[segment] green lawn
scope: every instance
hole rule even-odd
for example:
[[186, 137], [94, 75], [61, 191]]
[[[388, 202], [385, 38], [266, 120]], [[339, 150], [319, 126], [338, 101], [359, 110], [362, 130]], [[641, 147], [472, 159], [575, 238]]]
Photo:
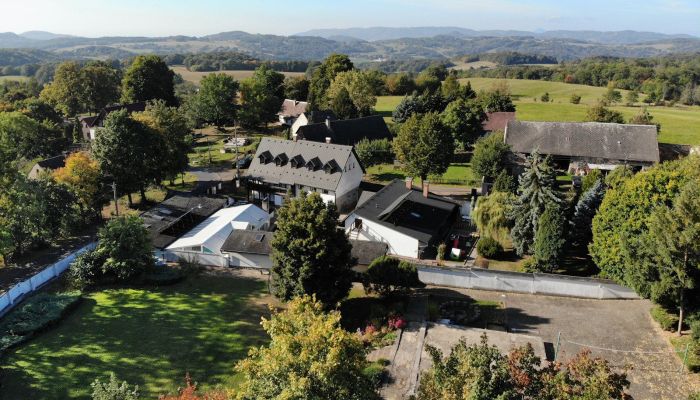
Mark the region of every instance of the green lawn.
[[[477, 185], [479, 181], [472, 169], [470, 163], [452, 163], [444, 174], [440, 178], [432, 177], [434, 183], [442, 185], [445, 184], [451, 184], [464, 185], [464, 183], [448, 183], [455, 180], [467, 181], [467, 185]], [[367, 178], [371, 181], [382, 183], [388, 183], [395, 179], [405, 179], [408, 174], [393, 164], [382, 164], [369, 167], [366, 174]], [[413, 182], [420, 185], [421, 179], [416, 177]], [[448, 182], [440, 182], [438, 179], [446, 180]]]
[[238, 360], [246, 356], [249, 348], [266, 343], [267, 337], [259, 324], [261, 316], [269, 313], [265, 304], [268, 300], [265, 282], [249, 279], [199, 276], [191, 278], [177, 285], [154, 289], [109, 289], [89, 294], [80, 306], [56, 327], [13, 351], [0, 362], [3, 372], [1, 398], [9, 400], [22, 399], [89, 399], [90, 383], [96, 378], [106, 379], [111, 371], [121, 379], [140, 386], [143, 398], [153, 399], [166, 392], [172, 392], [182, 385], [186, 372], [205, 389], [220, 385], [228, 388], [237, 382], [232, 368]]
[[[517, 109], [517, 119], [527, 121], [568, 121], [579, 122], [585, 119], [587, 108], [598, 100], [605, 92], [607, 88], [544, 81], [508, 79], [507, 81], [513, 95]], [[700, 106], [678, 106], [670, 107], [647, 107], [655, 121], [661, 124], [660, 142], [666, 143], [700, 145]], [[376, 110], [387, 118], [401, 100], [402, 96], [382, 96], [378, 98]], [[469, 78], [461, 79], [462, 83], [469, 81], [476, 91], [488, 89], [496, 82], [501, 80], [490, 78]], [[627, 120], [639, 112], [643, 104], [639, 103], [635, 107], [617, 106], [611, 108], [621, 112]], [[569, 102], [572, 93], [582, 96], [581, 104], [575, 105]], [[540, 98], [547, 91], [554, 102], [546, 103], [541, 103]]]

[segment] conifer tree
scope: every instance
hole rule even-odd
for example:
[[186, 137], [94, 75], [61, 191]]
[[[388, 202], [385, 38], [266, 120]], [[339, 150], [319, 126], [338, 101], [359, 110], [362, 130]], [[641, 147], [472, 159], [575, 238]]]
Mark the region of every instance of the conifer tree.
[[604, 197], [606, 189], [601, 179], [599, 179], [580, 198], [575, 208], [574, 215], [570, 224], [570, 241], [575, 246], [586, 246], [592, 239], [592, 229], [591, 227], [592, 221]]
[[511, 232], [514, 247], [518, 255], [532, 254], [534, 238], [537, 231], [538, 220], [549, 203], [560, 204], [561, 200], [555, 189], [555, 182], [556, 174], [548, 158], [542, 158], [536, 150], [532, 155], [527, 158], [526, 169], [520, 177], [518, 192], [519, 196], [513, 209], [514, 226]]

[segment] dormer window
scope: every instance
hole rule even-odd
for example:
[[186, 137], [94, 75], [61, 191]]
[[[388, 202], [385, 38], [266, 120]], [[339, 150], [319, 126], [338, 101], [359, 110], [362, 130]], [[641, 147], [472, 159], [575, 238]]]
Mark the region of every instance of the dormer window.
[[325, 164], [323, 168], [326, 173], [328, 174], [332, 174], [338, 171], [340, 171], [340, 167], [336, 161], [332, 159]]
[[305, 161], [301, 155], [296, 155], [291, 159], [290, 163], [293, 168], [299, 168], [305, 165]]
[[263, 164], [266, 164], [272, 161], [274, 159], [273, 158], [272, 154], [268, 151], [267, 150], [263, 152], [259, 155], [260, 162]]
[[311, 171], [315, 171], [321, 168], [322, 166], [323, 165], [318, 157], [315, 157], [308, 161], [306, 165], [307, 169]]
[[276, 165], [279, 166], [283, 166], [287, 163], [288, 159], [287, 155], [285, 153], [281, 153], [277, 155], [274, 160]]

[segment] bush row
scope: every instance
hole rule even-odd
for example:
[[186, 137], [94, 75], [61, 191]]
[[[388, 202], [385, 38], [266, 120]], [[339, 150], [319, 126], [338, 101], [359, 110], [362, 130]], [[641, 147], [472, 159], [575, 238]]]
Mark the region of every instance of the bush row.
[[81, 292], [72, 291], [61, 293], [41, 293], [31, 297], [18, 307], [5, 316], [0, 322], [0, 353], [29, 339], [34, 335], [53, 326], [77, 306], [82, 298]]

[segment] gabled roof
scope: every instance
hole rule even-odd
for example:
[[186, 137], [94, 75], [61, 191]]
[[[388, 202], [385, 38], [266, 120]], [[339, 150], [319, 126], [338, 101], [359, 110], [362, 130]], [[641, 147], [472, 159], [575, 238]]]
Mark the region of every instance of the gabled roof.
[[538, 150], [541, 154], [618, 161], [655, 163], [659, 162], [659, 151], [656, 126], [650, 125], [633, 125], [591, 122], [580, 123], [572, 122], [538, 122], [510, 121], [507, 126], [504, 139], [506, 144], [510, 145], [512, 151], [518, 153], [531, 153]]
[[53, 157], [42, 160], [37, 162], [38, 166], [44, 169], [49, 169], [54, 170], [65, 167], [66, 155], [59, 155]]
[[[261, 140], [256, 153], [246, 174], [248, 178], [275, 184], [295, 184], [329, 190], [335, 190], [339, 183], [344, 172], [342, 168], [333, 173], [326, 173], [322, 167], [331, 160], [344, 167], [352, 155], [357, 159], [352, 146], [348, 146], [307, 141], [295, 141], [265, 137]], [[263, 163], [260, 155], [267, 154], [271, 155], [270, 162], [282, 152], [291, 160], [305, 161], [303, 165], [295, 167], [289, 162], [278, 166], [273, 162]], [[312, 170], [306, 167], [311, 161], [318, 166]], [[356, 168], [362, 168], [358, 160]]]
[[247, 229], [251, 226], [258, 226], [263, 224], [270, 217], [265, 211], [252, 204], [221, 209], [183, 235], [177, 240], [168, 246], [169, 249], [183, 248], [206, 245], [213, 251], [218, 252], [232, 229]]
[[226, 204], [226, 199], [200, 196], [194, 196], [188, 193], [178, 193], [160, 203], [149, 210], [140, 215], [148, 231], [154, 247], [162, 249], [168, 246], [178, 238], [221, 208]]
[[451, 200], [431, 193], [427, 198], [423, 196], [422, 191], [415, 188], [407, 189], [404, 181], [397, 179], [376, 193], [354, 210], [355, 215], [361, 219], [372, 221], [416, 239], [422, 242], [427, 243], [446, 226], [452, 222], [451, 217], [460, 206]]
[[96, 120], [98, 119], [99, 115], [95, 115], [93, 116], [84, 116], [79, 118], [80, 121], [84, 123], [87, 127], [93, 127], [94, 125]]
[[271, 252], [271, 247], [270, 243], [273, 236], [273, 232], [256, 230], [244, 230], [234, 229], [230, 234], [224, 243], [221, 248], [221, 252], [248, 254], [269, 255]]
[[294, 100], [290, 99], [285, 99], [282, 104], [280, 112], [277, 114], [289, 118], [295, 118], [305, 112], [308, 106], [308, 102]]
[[488, 132], [499, 131], [504, 131], [509, 121], [516, 121], [516, 112], [490, 112], [486, 114], [487, 118], [482, 124], [483, 129]]
[[81, 117], [80, 120], [86, 124], [87, 126], [91, 128], [95, 126], [99, 126], [102, 121], [111, 113], [119, 110], [126, 109], [129, 113], [140, 112], [145, 111], [146, 107], [146, 102], [137, 102], [135, 103], [114, 105], [103, 108], [98, 115], [94, 116], [85, 117]]
[[387, 126], [382, 116], [376, 115], [372, 116], [345, 120], [331, 120], [329, 123], [330, 127], [324, 122], [311, 124], [299, 127], [296, 133], [299, 139], [320, 142], [325, 142], [327, 137], [330, 137], [332, 143], [348, 145], [354, 145], [363, 139], [375, 140], [380, 139], [391, 139], [392, 135]]

